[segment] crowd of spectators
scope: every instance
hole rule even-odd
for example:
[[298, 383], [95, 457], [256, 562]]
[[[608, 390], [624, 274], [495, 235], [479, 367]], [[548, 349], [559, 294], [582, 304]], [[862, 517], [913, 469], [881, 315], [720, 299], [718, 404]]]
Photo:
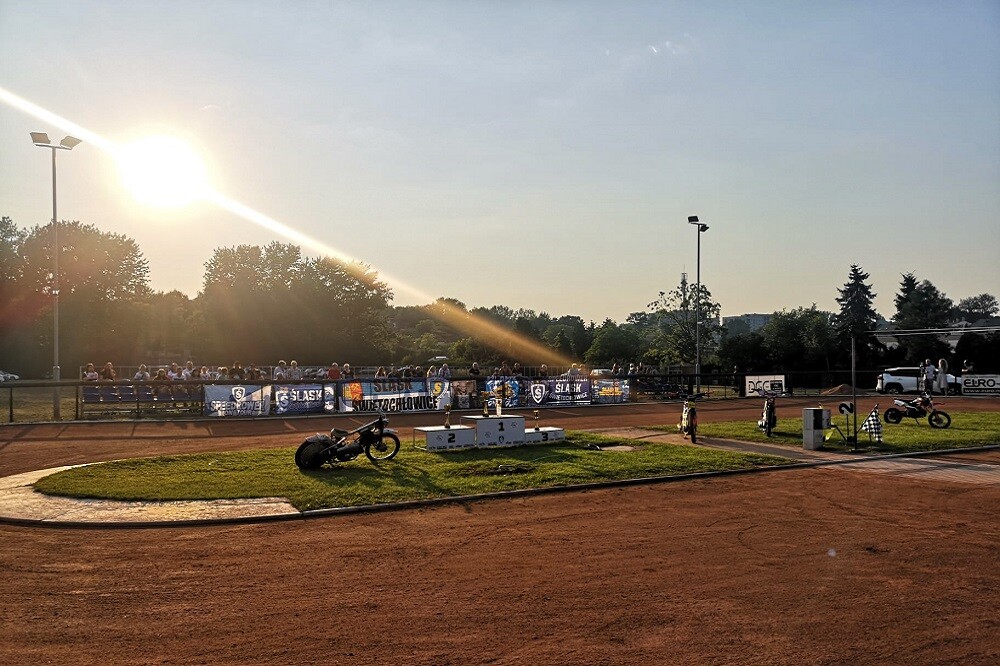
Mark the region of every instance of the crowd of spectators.
[[[357, 378], [349, 363], [332, 362], [328, 368], [301, 368], [295, 359], [287, 363], [282, 359], [269, 371], [253, 363], [243, 364], [237, 361], [228, 366], [198, 366], [189, 360], [182, 366], [175, 362], [152, 370], [142, 363], [131, 378], [132, 382], [217, 381], [258, 381], [347, 380]], [[507, 377], [529, 377], [537, 378], [585, 376], [587, 372], [583, 366], [575, 363], [561, 374], [551, 372], [546, 364], [542, 364], [532, 372], [526, 372], [521, 363], [504, 360], [488, 374], [481, 369], [478, 362], [473, 362], [465, 372], [458, 371], [459, 376], [466, 375], [472, 378], [487, 376], [491, 379]], [[425, 370], [421, 365], [378, 366], [372, 375], [374, 379], [403, 380], [438, 377], [451, 379], [453, 372], [446, 361], [439, 366], [431, 365]], [[111, 382], [129, 379], [119, 376], [110, 360], [99, 371], [93, 363], [88, 363], [82, 371], [82, 381]], [[617, 363], [599, 374], [616, 377], [650, 375], [657, 373], [654, 367], [631, 363], [625, 368]]]

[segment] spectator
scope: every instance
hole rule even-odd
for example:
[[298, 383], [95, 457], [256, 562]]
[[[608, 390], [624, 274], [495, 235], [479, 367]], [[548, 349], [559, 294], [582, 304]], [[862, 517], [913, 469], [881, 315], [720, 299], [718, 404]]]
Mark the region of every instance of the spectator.
[[937, 370], [929, 358], [925, 360], [922, 370], [923, 382], [923, 391], [929, 394], [933, 394], [934, 382]]
[[387, 378], [388, 374], [384, 366], [379, 366], [375, 373], [374, 378]]
[[145, 364], [140, 364], [139, 368], [133, 377], [133, 381], [150, 381], [150, 374]]
[[512, 371], [509, 365], [507, 360], [503, 360], [499, 369], [502, 376], [506, 377], [512, 375]]
[[201, 380], [207, 380], [215, 378], [208, 368], [208, 367], [203, 365], [200, 369], [199, 375]]
[[389, 370], [386, 376], [389, 378], [398, 379], [400, 376], [400, 371], [394, 366], [396, 365], [391, 365]]
[[447, 363], [443, 363], [441, 367], [439, 372], [439, 376], [443, 378], [450, 378], [452, 375], [451, 371]]
[[543, 363], [540, 367], [537, 376], [543, 378], [547, 378], [549, 375], [549, 373], [547, 365]]
[[493, 374], [492, 372], [491, 378], [494, 379], [500, 379], [504, 376], [502, 374], [501, 367], [494, 367]]
[[969, 374], [974, 372], [974, 369], [972, 361], [968, 359], [963, 361], [962, 374]]
[[480, 376], [482, 373], [479, 366], [478, 362], [473, 362], [468, 372], [469, 375], [474, 376]]
[[426, 372], [426, 378], [437, 377], [438, 375], [436, 367], [437, 366], [431, 365]]
[[184, 369], [182, 370], [183, 380], [191, 380], [193, 375], [195, 370], [193, 362], [190, 359], [185, 365]]
[[287, 368], [285, 360], [279, 360], [278, 365], [274, 367], [273, 374], [273, 379], [277, 381], [282, 381], [286, 379]]
[[618, 363], [614, 363], [611, 370], [611, 376], [619, 376], [623, 374], [621, 366]]
[[512, 372], [513, 376], [518, 377], [523, 376], [523, 368], [519, 362], [515, 362], [512, 368]]
[[948, 384], [948, 363], [946, 359], [940, 357], [937, 368], [937, 387], [939, 392], [943, 395], [947, 395], [949, 387]]
[[577, 364], [573, 363], [569, 369], [566, 374], [569, 376], [577, 376], [580, 374], [580, 370]]
[[152, 380], [152, 381], [158, 384], [155, 389], [155, 395], [159, 397], [171, 397], [170, 387], [166, 385], [171, 381], [166, 368], [159, 368]]
[[117, 376], [112, 364], [109, 360], [102, 369], [99, 374], [100, 379], [104, 381], [115, 381]]
[[251, 362], [248, 365], [245, 371], [245, 378], [249, 381], [260, 381], [262, 377], [262, 372], [255, 364]]
[[[337, 380], [341, 379], [342, 373], [340, 368], [338, 364], [335, 362], [331, 363], [330, 367], [327, 372], [327, 378], [331, 380]], [[346, 363], [345, 366], [349, 367]]]
[[286, 379], [291, 380], [300, 380], [303, 378], [302, 371], [299, 367], [296, 360], [293, 360], [290, 362], [290, 366], [286, 375]]
[[101, 378], [98, 372], [97, 372], [93, 363], [88, 363], [83, 371], [83, 375], [82, 379], [85, 381], [96, 381]]
[[217, 371], [216, 376], [216, 380], [227, 380], [230, 378], [229, 371], [228, 367], [220, 366]]
[[245, 380], [245, 372], [242, 366], [242, 364], [238, 362], [234, 362], [229, 372], [229, 377], [230, 379], [242, 381]]
[[341, 374], [342, 379], [354, 379], [354, 374], [349, 363], [344, 363], [342, 367]]

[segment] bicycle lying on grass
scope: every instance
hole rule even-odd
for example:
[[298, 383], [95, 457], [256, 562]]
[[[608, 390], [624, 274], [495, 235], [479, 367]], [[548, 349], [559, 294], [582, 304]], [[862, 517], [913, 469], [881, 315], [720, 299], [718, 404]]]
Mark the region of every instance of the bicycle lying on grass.
[[313, 470], [320, 468], [324, 464], [333, 464], [353, 460], [363, 452], [373, 463], [391, 459], [397, 454], [400, 448], [400, 441], [396, 432], [386, 427], [388, 420], [380, 411], [378, 418], [351, 431], [334, 428], [329, 435], [318, 433], [305, 440], [298, 448], [295, 454], [295, 463], [300, 469]]

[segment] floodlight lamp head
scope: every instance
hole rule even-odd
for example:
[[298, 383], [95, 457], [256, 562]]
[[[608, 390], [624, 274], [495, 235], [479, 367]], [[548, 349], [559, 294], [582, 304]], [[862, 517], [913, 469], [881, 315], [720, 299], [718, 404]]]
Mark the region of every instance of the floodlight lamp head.
[[61, 146], [69, 150], [71, 150], [76, 146], [83, 142], [81, 140], [67, 135], [60, 143]]
[[30, 132], [31, 137], [34, 144], [41, 146], [46, 146], [50, 145], [50, 141], [47, 133], [41, 132]]
[[709, 226], [705, 224], [699, 224], [699, 233], [707, 231], [709, 228]]
[[688, 219], [688, 223], [692, 224], [696, 224], [700, 221], [699, 220], [698, 216], [689, 216]]

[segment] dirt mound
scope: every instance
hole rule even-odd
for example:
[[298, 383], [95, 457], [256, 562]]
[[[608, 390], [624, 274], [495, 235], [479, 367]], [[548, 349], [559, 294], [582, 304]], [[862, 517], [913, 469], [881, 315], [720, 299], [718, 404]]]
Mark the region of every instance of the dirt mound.
[[834, 395], [852, 395], [854, 390], [852, 386], [847, 384], [842, 384], [823, 391], [821, 395], [827, 396]]

